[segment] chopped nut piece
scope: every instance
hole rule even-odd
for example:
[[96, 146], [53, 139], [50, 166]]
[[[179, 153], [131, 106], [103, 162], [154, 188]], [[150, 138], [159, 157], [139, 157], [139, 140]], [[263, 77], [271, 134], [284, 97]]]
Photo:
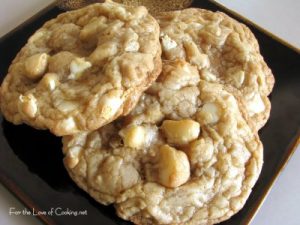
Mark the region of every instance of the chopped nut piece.
[[110, 57], [115, 55], [117, 53], [118, 49], [116, 43], [112, 42], [108, 42], [98, 46], [92, 53], [89, 58], [93, 64], [100, 65], [104, 62], [103, 61]]
[[67, 167], [72, 169], [73, 168], [78, 164], [79, 160], [79, 155], [81, 151], [82, 148], [79, 146], [76, 146], [72, 147], [72, 148], [68, 150], [68, 154], [67, 155], [64, 159], [64, 162]]
[[140, 148], [143, 146], [145, 137], [145, 130], [142, 126], [138, 126], [135, 125], [127, 127], [126, 128], [121, 130], [119, 133], [122, 138], [123, 138], [124, 144], [125, 146], [133, 148]]
[[199, 123], [195, 121], [190, 119], [186, 119], [186, 120], [175, 121], [171, 120], [165, 120], [162, 125], [162, 129], [167, 138], [169, 143], [175, 144], [182, 145], [189, 143], [189, 142], [194, 140], [199, 136], [200, 130], [200, 125]]
[[69, 113], [77, 109], [78, 107], [78, 103], [75, 101], [69, 101], [64, 99], [58, 98], [53, 101], [53, 103], [54, 107], [58, 109], [60, 111], [65, 113]]
[[19, 100], [19, 108], [20, 112], [24, 113], [27, 116], [31, 118], [34, 118], [36, 115], [38, 109], [37, 105], [37, 101], [33, 94], [29, 94], [24, 96], [22, 95], [20, 95]]
[[135, 52], [139, 50], [140, 46], [138, 41], [139, 37], [132, 29], [128, 29], [128, 31], [123, 35], [123, 39], [122, 42], [124, 43], [125, 51], [130, 52]]
[[183, 87], [190, 86], [194, 85], [193, 86], [198, 84], [200, 80], [199, 74], [196, 66], [192, 66], [192, 65], [184, 61], [174, 61], [174, 65], [170, 64], [171, 65], [166, 65], [164, 66], [162, 74], [161, 73], [160, 78], [162, 81], [163, 85], [169, 89], [176, 90], [182, 89]]
[[188, 155], [192, 165], [194, 164], [201, 163], [205, 162], [211, 159], [213, 155], [214, 151], [214, 147], [211, 141], [210, 141], [203, 139], [199, 139], [201, 140], [196, 140], [190, 144], [189, 148], [186, 151], [187, 155]]
[[218, 122], [220, 118], [221, 113], [219, 107], [214, 103], [207, 103], [203, 105], [203, 106], [199, 111], [197, 117], [198, 121], [200, 121], [204, 123], [205, 124], [210, 124]]
[[49, 55], [45, 53], [38, 53], [28, 58], [25, 62], [25, 74], [28, 78], [33, 79], [37, 79], [41, 77], [45, 72], [47, 68], [48, 64]]
[[[139, 181], [139, 175], [137, 170], [131, 165], [126, 163], [121, 157], [117, 156], [109, 156], [101, 163], [96, 171], [92, 168], [89, 168], [89, 173], [94, 174], [95, 180], [90, 182], [92, 182], [97, 186], [99, 190], [105, 193], [113, 193], [120, 192], [133, 186]], [[95, 159], [94, 157], [88, 161], [92, 164]]]
[[198, 69], [201, 69], [209, 67], [210, 63], [208, 56], [209, 55], [204, 54], [200, 52], [197, 46], [194, 42], [190, 41], [186, 42], [184, 42], [184, 47], [186, 51], [188, 61], [192, 64], [198, 66]]
[[189, 179], [190, 175], [190, 166], [187, 155], [183, 152], [171, 147], [168, 145], [164, 145], [160, 147], [158, 155], [159, 159], [158, 168], [159, 173], [158, 178], [158, 182], [163, 185], [167, 187], [172, 188], [178, 187], [183, 184]]
[[58, 75], [55, 73], [46, 73], [43, 77], [41, 81], [40, 82], [41, 87], [45, 88], [51, 91], [53, 91], [56, 87], [59, 82], [58, 79]]
[[107, 19], [103, 16], [98, 17], [100, 18], [95, 18], [91, 20], [88, 24], [84, 26], [80, 33], [80, 39], [83, 40], [87, 40], [92, 39], [94, 38], [96, 33], [108, 27], [109, 26], [105, 23]]
[[70, 73], [70, 66], [71, 62], [77, 58], [73, 53], [66, 51], [62, 51], [53, 55], [49, 58], [48, 73], [55, 73], [62, 77], [67, 77]]

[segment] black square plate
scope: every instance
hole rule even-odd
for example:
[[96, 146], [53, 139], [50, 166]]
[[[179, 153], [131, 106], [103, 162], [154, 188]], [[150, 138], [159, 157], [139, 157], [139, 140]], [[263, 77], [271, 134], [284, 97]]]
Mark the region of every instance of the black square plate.
[[[40, 219], [48, 224], [83, 225], [81, 224], [126, 225], [132, 224], [116, 217], [113, 207], [106, 207], [97, 203], [73, 183], [64, 169], [62, 162], [61, 139], [56, 137], [45, 131], [37, 131], [25, 125], [15, 126], [0, 117], [0, 181], [23, 202], [30, 210], [34, 209], [36, 214], [40, 211], [49, 211], [53, 208], [62, 208], [57, 211], [86, 211], [87, 215], [76, 216], [67, 215], [63, 216], [59, 215], [39, 215]], [[299, 142], [300, 108], [300, 53], [285, 46], [248, 23], [260, 43], [262, 54], [275, 75], [276, 83], [271, 97], [272, 105], [272, 110], [270, 119], [266, 126], [260, 131], [260, 136], [264, 145], [264, 166], [259, 179], [253, 191], [244, 208], [237, 214], [223, 224], [248, 224], [255, 214], [279, 173], [284, 166]], [[0, 68], [1, 80], [5, 76], [9, 65], [17, 53], [34, 31], [38, 28], [47, 20], [54, 17], [62, 11], [51, 5], [11, 32], [0, 39]], [[209, 1], [194, 1], [193, 6], [214, 10], [223, 11], [234, 17], [231, 13]], [[242, 19], [236, 17], [237, 21]]]

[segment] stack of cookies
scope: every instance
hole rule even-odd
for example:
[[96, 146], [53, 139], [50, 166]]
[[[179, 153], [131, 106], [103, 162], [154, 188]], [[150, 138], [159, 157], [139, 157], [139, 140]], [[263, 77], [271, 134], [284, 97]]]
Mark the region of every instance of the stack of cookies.
[[164, 12], [152, 17], [145, 7], [131, 7], [108, 1], [87, 6], [81, 9], [64, 13], [44, 24], [28, 41], [13, 61], [1, 87], [1, 110], [6, 119], [15, 124], [25, 123], [37, 129], [48, 129], [55, 135], [63, 137], [64, 164], [72, 179], [98, 202], [106, 205], [114, 203], [118, 216], [139, 225], [204, 224], [214, 224], [228, 219], [243, 207], [261, 171], [263, 160], [263, 147], [257, 132], [268, 120], [271, 106], [268, 97], [274, 85], [273, 75], [260, 54], [257, 41], [249, 29], [223, 13], [199, 9], [187, 9], [179, 11]]

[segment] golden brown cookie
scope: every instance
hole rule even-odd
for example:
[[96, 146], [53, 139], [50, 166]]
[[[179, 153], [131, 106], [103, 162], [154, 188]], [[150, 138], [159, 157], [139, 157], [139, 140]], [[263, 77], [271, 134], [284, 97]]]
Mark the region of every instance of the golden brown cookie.
[[180, 11], [168, 12], [161, 13], [156, 17], [159, 22], [161, 30], [161, 42], [163, 50], [163, 58], [166, 60], [180, 59], [185, 60], [198, 68], [201, 78], [209, 82], [218, 83], [222, 84], [232, 93], [241, 100], [241, 104], [255, 129], [259, 130], [266, 122], [269, 116], [271, 106], [267, 96], [271, 93], [274, 83], [274, 78], [271, 71], [268, 67], [260, 53], [258, 42], [248, 27], [238, 22], [221, 12], [212, 12], [207, 10], [191, 8]]
[[125, 115], [133, 108], [142, 92], [155, 80], [161, 70], [161, 49], [159, 41], [159, 27], [156, 21], [147, 11], [145, 7], [133, 7], [125, 6], [109, 1], [102, 4], [94, 4], [81, 9], [64, 13], [44, 24], [28, 41], [14, 60], [4, 81], [1, 88], [1, 109], [6, 119], [16, 124], [25, 123], [39, 129], [48, 129], [58, 136], [74, 134], [83, 131], [89, 131], [94, 130], [108, 123], [121, 115]]
[[65, 167], [74, 181], [100, 203], [107, 204], [114, 203], [119, 216], [140, 225], [153, 224], [161, 225], [182, 224], [213, 224], [226, 220], [239, 211], [244, 205], [260, 173], [263, 161], [263, 148], [256, 132], [250, 128], [239, 109], [238, 103], [232, 94], [225, 90], [222, 85], [201, 80], [197, 67], [181, 60], [164, 62], [163, 71], [156, 82], [152, 85], [140, 99], [138, 104], [130, 114], [90, 133], [86, 132], [63, 138], [64, 158]]

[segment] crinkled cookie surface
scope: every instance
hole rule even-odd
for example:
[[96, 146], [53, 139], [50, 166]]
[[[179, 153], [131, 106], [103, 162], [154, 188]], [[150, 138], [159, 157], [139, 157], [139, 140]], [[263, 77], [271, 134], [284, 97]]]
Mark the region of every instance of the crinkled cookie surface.
[[246, 109], [245, 113], [256, 130], [259, 130], [266, 122], [269, 117], [271, 107], [268, 96], [272, 90], [274, 83], [274, 78], [270, 69], [269, 69], [260, 53], [257, 41], [249, 28], [226, 15], [220, 12], [213, 12], [202, 9], [191, 8], [180, 11], [168, 12], [162, 13], [156, 17], [159, 22], [161, 29], [161, 42], [163, 50], [163, 58], [167, 60], [183, 59], [190, 63], [198, 68], [202, 79], [207, 81], [224, 84], [226, 88], [238, 98], [240, 98], [242, 106]]
[[225, 90], [222, 85], [201, 80], [200, 74], [196, 66], [180, 60], [164, 62], [163, 71], [156, 82], [146, 91], [135, 108], [130, 114], [111, 123], [91, 133], [86, 132], [63, 138], [65, 159], [64, 163], [70, 175], [77, 184], [99, 202], [105, 204], [114, 203], [119, 216], [136, 224], [211, 224], [220, 222], [229, 218], [243, 207], [261, 171], [263, 150], [257, 134], [250, 128], [239, 109], [237, 101], [232, 94]]
[[6, 119], [16, 124], [25, 123], [39, 129], [48, 129], [56, 135], [68, 135], [84, 131], [94, 130], [106, 124], [121, 115], [127, 114], [133, 108], [142, 92], [155, 80], [161, 70], [161, 49], [159, 41], [159, 27], [157, 22], [147, 11], [145, 7], [128, 7], [109, 1], [102, 4], [94, 4], [81, 9], [64, 13], [44, 24], [28, 41], [14, 60], [4, 81], [1, 88], [1, 109]]

